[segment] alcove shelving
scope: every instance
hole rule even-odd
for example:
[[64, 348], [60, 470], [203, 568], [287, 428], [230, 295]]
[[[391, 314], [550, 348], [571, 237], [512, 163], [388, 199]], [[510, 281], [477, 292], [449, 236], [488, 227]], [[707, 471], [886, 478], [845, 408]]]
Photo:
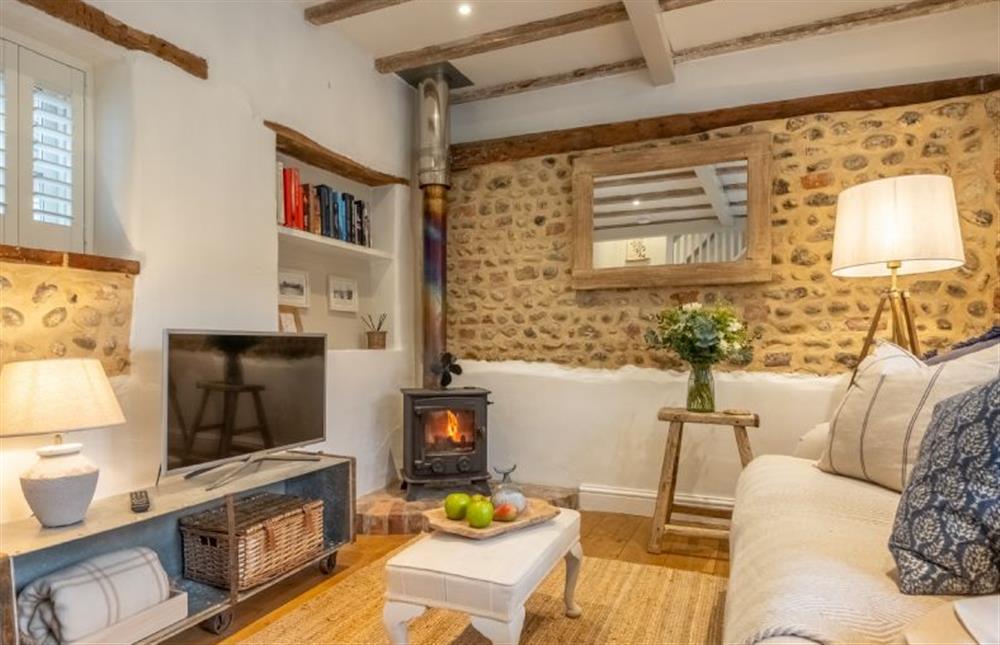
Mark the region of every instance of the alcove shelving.
[[[400, 281], [397, 263], [409, 201], [408, 180], [367, 167], [322, 145], [294, 129], [266, 120], [265, 125], [276, 133], [276, 161], [299, 170], [301, 184], [326, 184], [336, 191], [349, 193], [368, 204], [371, 224], [371, 246], [365, 246], [277, 224], [278, 269], [307, 272], [309, 279], [309, 305], [298, 309], [304, 332], [327, 333], [329, 350], [356, 350], [365, 348], [364, 326], [360, 316], [370, 314], [377, 319], [380, 313], [387, 313], [389, 321], [389, 349], [399, 349], [400, 343], [397, 324]], [[356, 280], [358, 312], [331, 311], [329, 307], [328, 282], [330, 276]]]

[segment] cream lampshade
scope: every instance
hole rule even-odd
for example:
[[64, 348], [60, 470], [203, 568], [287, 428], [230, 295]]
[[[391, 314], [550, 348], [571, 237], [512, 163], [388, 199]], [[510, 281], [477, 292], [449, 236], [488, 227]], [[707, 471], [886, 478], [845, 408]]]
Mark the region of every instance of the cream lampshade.
[[98, 360], [73, 358], [6, 363], [0, 371], [0, 438], [45, 434], [56, 434], [56, 444], [37, 449], [40, 460], [21, 476], [22, 491], [37, 519], [45, 526], [60, 526], [81, 521], [93, 496], [99, 473], [98, 468], [80, 453], [80, 443], [63, 444], [61, 440], [61, 433], [118, 425], [126, 421], [101, 364]]
[[861, 353], [861, 359], [867, 353], [885, 305], [890, 304], [892, 336], [897, 344], [906, 345], [916, 354], [920, 353], [908, 295], [898, 287], [897, 276], [953, 269], [963, 265], [965, 260], [953, 183], [950, 177], [942, 175], [907, 175], [878, 180], [854, 186], [841, 192], [838, 198], [832, 259], [832, 274], [839, 277], [891, 277], [890, 289], [880, 302]]

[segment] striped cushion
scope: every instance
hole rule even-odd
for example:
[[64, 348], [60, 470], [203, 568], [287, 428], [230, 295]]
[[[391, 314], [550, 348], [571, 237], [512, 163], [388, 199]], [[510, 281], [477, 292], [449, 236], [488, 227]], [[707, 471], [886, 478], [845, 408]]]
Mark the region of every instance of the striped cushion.
[[818, 464], [823, 471], [869, 481], [896, 491], [902, 491], [914, 465], [934, 407], [939, 401], [982, 384], [996, 377], [1000, 369], [1000, 347], [990, 347], [938, 365], [928, 366], [907, 351], [890, 343], [880, 343], [875, 352], [861, 363], [854, 380], [831, 421], [828, 444]]

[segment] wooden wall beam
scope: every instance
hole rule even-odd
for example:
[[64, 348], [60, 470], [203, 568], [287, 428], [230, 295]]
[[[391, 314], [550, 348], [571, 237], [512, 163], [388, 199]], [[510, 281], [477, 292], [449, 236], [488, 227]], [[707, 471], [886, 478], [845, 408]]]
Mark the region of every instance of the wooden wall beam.
[[152, 34], [134, 28], [116, 19], [97, 8], [80, 0], [18, 0], [22, 3], [35, 8], [47, 14], [91, 33], [107, 41], [131, 50], [144, 51], [172, 64], [201, 79], [208, 79], [208, 64], [205, 59]]
[[[719, 55], [790, 42], [810, 37], [824, 35], [906, 19], [959, 9], [996, 0], [916, 0], [811, 22], [773, 31], [762, 32], [742, 37], [674, 51], [673, 62], [677, 64]], [[452, 93], [451, 103], [458, 104], [493, 98], [568, 84], [590, 79], [622, 74], [646, 68], [644, 59], [630, 59], [624, 61], [577, 69], [569, 72], [481, 87], [476, 87]]]
[[130, 275], [138, 275], [140, 271], [140, 265], [138, 261], [112, 257], [70, 252], [56, 251], [10, 245], [0, 244], [0, 262], [7, 262], [19, 264], [29, 264], [90, 270], [96, 271], [122, 273]]
[[921, 103], [960, 96], [983, 94], [1000, 90], [1000, 74], [986, 75], [836, 93], [692, 113], [670, 115], [623, 122], [595, 125], [451, 145], [451, 168], [456, 171], [483, 164], [606, 147], [686, 135], [758, 121], [770, 120], [817, 113], [875, 109]]
[[308, 7], [304, 11], [305, 20], [315, 25], [322, 25], [355, 16], [372, 12], [407, 2], [412, 0], [330, 0]]
[[409, 185], [409, 179], [391, 175], [368, 167], [341, 154], [333, 151], [294, 129], [265, 119], [264, 125], [276, 133], [276, 148], [280, 152], [306, 163], [369, 186], [381, 186], [393, 184]]

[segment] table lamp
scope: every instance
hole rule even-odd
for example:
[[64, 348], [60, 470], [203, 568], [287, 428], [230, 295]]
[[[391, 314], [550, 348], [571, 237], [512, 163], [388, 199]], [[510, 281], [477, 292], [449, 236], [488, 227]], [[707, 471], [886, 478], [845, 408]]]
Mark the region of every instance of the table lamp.
[[893, 341], [919, 356], [920, 350], [908, 293], [898, 287], [898, 276], [952, 269], [963, 265], [965, 260], [953, 183], [950, 177], [942, 175], [906, 175], [859, 184], [841, 192], [838, 199], [832, 259], [832, 274], [839, 277], [890, 277], [890, 288], [881, 297], [859, 357], [859, 361], [867, 355], [887, 303], [890, 310], [890, 325]]
[[95, 359], [67, 358], [6, 363], [0, 371], [0, 438], [47, 434], [55, 434], [55, 444], [37, 449], [39, 460], [20, 477], [23, 494], [35, 516], [44, 527], [67, 526], [82, 520], [94, 495], [99, 473], [98, 467], [80, 453], [81, 443], [62, 443], [62, 433], [123, 424], [125, 419], [101, 363]]

